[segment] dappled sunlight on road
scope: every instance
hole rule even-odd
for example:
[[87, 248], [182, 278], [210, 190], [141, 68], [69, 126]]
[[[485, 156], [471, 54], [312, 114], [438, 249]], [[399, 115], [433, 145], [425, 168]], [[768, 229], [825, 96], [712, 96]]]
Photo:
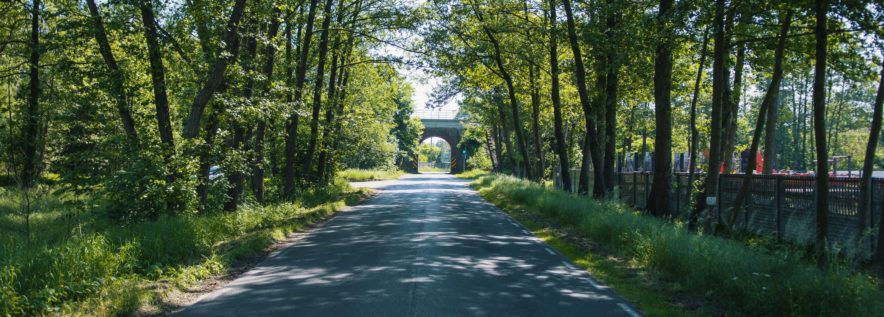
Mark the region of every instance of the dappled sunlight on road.
[[357, 184], [381, 190], [380, 194], [368, 202], [350, 209], [267, 260], [223, 289], [208, 295], [185, 311], [183, 315], [267, 315], [283, 315], [348, 316], [453, 315], [489, 316], [506, 315], [576, 315], [592, 311], [591, 315], [625, 315], [616, 304], [623, 300], [591, 280], [588, 274], [572, 265], [541, 241], [466, 186], [467, 182], [445, 174], [404, 175], [400, 180], [369, 182]]

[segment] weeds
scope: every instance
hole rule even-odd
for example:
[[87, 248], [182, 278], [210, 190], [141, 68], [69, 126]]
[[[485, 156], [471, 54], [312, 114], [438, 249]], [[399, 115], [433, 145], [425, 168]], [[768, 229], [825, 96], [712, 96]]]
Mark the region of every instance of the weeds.
[[618, 201], [590, 200], [563, 192], [546, 188], [541, 185], [507, 176], [493, 175], [479, 178], [473, 185], [485, 196], [506, 208], [510, 205], [521, 205], [549, 220], [567, 227], [642, 267], [678, 284], [694, 295], [709, 298], [724, 305], [721, 310], [746, 315], [760, 315], [881, 316], [884, 311], [884, 293], [880, 290], [876, 279], [846, 269], [835, 267], [827, 271], [820, 271], [800, 253], [781, 250], [772, 253], [762, 252], [741, 242], [691, 232], [679, 224], [673, 224], [645, 215]]
[[405, 172], [398, 170], [375, 170], [353, 169], [347, 169], [339, 172], [338, 177], [346, 180], [353, 181], [383, 180], [390, 179], [395, 179], [405, 174]]
[[[296, 203], [286, 203], [267, 206], [242, 205], [237, 212], [203, 215], [160, 216], [157, 220], [119, 226], [98, 215], [93, 215], [89, 232], [58, 240], [55, 234], [36, 236], [42, 241], [29, 246], [13, 238], [2, 238], [0, 246], [0, 316], [13, 315], [38, 315], [48, 313], [62, 313], [66, 315], [114, 315], [131, 313], [146, 301], [156, 300], [149, 289], [143, 286], [158, 280], [168, 280], [171, 284], [183, 285], [224, 272], [232, 263], [266, 248], [269, 244], [339, 208], [347, 201], [351, 201], [363, 195], [365, 190], [354, 190], [342, 182], [332, 186], [303, 193]], [[61, 231], [64, 210], [43, 209], [34, 216], [45, 221], [32, 223], [36, 230]], [[4, 225], [15, 225], [19, 220], [5, 210], [0, 210]], [[4, 208], [4, 200], [0, 200], [0, 208]]]

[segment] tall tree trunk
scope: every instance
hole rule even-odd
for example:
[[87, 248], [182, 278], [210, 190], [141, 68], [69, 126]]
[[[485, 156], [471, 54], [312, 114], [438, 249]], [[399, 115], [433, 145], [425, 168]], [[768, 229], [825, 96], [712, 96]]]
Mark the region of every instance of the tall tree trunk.
[[[710, 121], [711, 126], [710, 133], [709, 162], [706, 181], [705, 182], [705, 197], [716, 197], [719, 178], [721, 159], [721, 131], [722, 121], [721, 119], [722, 109], [725, 105], [724, 98], [724, 94], [727, 84], [726, 77], [725, 60], [728, 54], [728, 49], [725, 43], [724, 22], [725, 0], [716, 0], [715, 8], [714, 31], [713, 66], [713, 84], [712, 105]], [[707, 228], [711, 217], [712, 208], [707, 208], [709, 213], [707, 219]]]
[[333, 0], [327, 0], [325, 4], [321, 35], [320, 40], [317, 71], [314, 88], [312, 111], [312, 116], [310, 128], [310, 136], [307, 151], [302, 166], [302, 177], [306, 179], [311, 179], [312, 165], [318, 140], [322, 93], [323, 88], [325, 65], [327, 55], [329, 26], [331, 25]]
[[[776, 157], [777, 153], [776, 148], [776, 138], [775, 138], [778, 108], [779, 104], [779, 98], [777, 98], [774, 105], [770, 106], [766, 109], [767, 111], [765, 129], [765, 142], [763, 155], [764, 159], [764, 164], [762, 168], [762, 174], [769, 175], [773, 173], [774, 166], [777, 162]], [[788, 14], [792, 14], [790, 10]]]
[[613, 0], [606, 0], [606, 23], [607, 31], [605, 32], [606, 42], [606, 59], [608, 66], [606, 71], [605, 99], [605, 129], [604, 160], [604, 192], [612, 192], [614, 188], [614, 167], [616, 151], [616, 118], [618, 102], [617, 93], [619, 82], [618, 74], [619, 70], [619, 62], [614, 51], [615, 32], [618, 22], [618, 17], [613, 8]]
[[729, 108], [729, 119], [722, 124], [727, 124], [724, 148], [723, 150], [725, 173], [729, 174], [734, 171], [734, 156], [736, 137], [736, 131], [738, 127], [737, 123], [739, 115], [739, 103], [741, 98], [742, 88], [742, 78], [745, 60], [745, 44], [739, 46], [737, 53], [736, 64], [734, 74], [734, 80], [733, 91], [729, 90], [726, 94], [726, 104]]
[[816, 248], [818, 265], [822, 268], [827, 264], [827, 249], [829, 193], [829, 182], [828, 157], [825, 134], [826, 132], [825, 113], [826, 55], [827, 37], [826, 22], [827, 18], [828, 4], [826, 0], [816, 0], [815, 7], [816, 24], [814, 30], [816, 42], [815, 49], [815, 55], [816, 59], [814, 72], [813, 95], [812, 106], [813, 104], [814, 130], [817, 159], [816, 184], [817, 182], [816, 194], [817, 198], [816, 209]]
[[672, 214], [670, 201], [671, 157], [671, 141], [672, 136], [671, 123], [671, 85], [672, 59], [669, 21], [673, 0], [662, 0], [660, 3], [658, 19], [658, 31], [662, 36], [656, 47], [656, 54], [654, 80], [654, 91], [656, 127], [654, 166], [652, 189], [646, 205], [651, 214], [660, 217]]
[[154, 95], [158, 128], [161, 140], [170, 150], [174, 150], [174, 144], [173, 133], [171, 125], [169, 105], [166, 89], [163, 60], [162, 62], [162, 53], [158, 44], [156, 23], [151, 0], [142, 0], [140, 3], [140, 9], [145, 30], [145, 38], [147, 43], [150, 66], [150, 72]]
[[[255, 69], [253, 58], [257, 50], [257, 39], [252, 35], [247, 38], [245, 53], [241, 62], [246, 74], [245, 82], [242, 91], [242, 96], [244, 100], [251, 100], [253, 96], [254, 78], [252, 75]], [[240, 167], [227, 171], [227, 176], [231, 186], [227, 190], [227, 200], [224, 206], [224, 210], [228, 212], [235, 211], [238, 205], [240, 197], [244, 190], [244, 186], [245, 174]], [[230, 124], [232, 132], [231, 139], [228, 140], [227, 149], [234, 151], [239, 151], [243, 148], [243, 144], [245, 137], [245, 130], [238, 118], [235, 117], [230, 119]]]
[[[870, 132], [864, 159], [861, 184], [861, 195], [859, 207], [858, 236], [859, 245], [862, 246], [862, 240], [863, 234], [868, 228], [867, 218], [870, 212], [872, 192], [873, 187], [871, 182], [873, 171], [875, 154], [878, 143], [878, 139], [881, 133], [882, 117], [882, 104], [884, 104], [884, 63], [882, 63], [879, 85], [873, 108], [874, 108]], [[875, 256], [875, 262], [879, 264], [884, 262], [884, 234], [879, 231], [878, 236], [879, 238], [878, 249]], [[884, 216], [884, 208], [882, 208], [882, 216]], [[883, 217], [878, 219], [884, 219]]]
[[132, 140], [137, 140], [137, 134], [131, 114], [126, 99], [124, 86], [124, 77], [118, 66], [108, 41], [102, 19], [94, 0], [86, 0], [93, 23], [93, 35], [99, 47], [99, 51], [104, 61], [110, 72], [112, 93], [115, 99], [117, 111], [126, 135]]
[[495, 154], [494, 146], [497, 146], [492, 141], [492, 137], [490, 132], [489, 132], [486, 127], [483, 131], [485, 135], [485, 144], [492, 166], [492, 171], [496, 172], [500, 172], [499, 165], [499, 158]]
[[528, 179], [534, 179], [531, 166], [531, 161], [527, 151], [527, 143], [522, 131], [522, 127], [519, 112], [518, 100], [515, 95], [515, 89], [512, 77], [505, 67], [500, 47], [498, 42], [494, 35], [484, 23], [484, 18], [478, 9], [474, 8], [477, 17], [482, 24], [484, 32], [491, 42], [494, 49], [494, 58], [501, 76], [507, 86], [508, 93], [513, 119], [514, 128], [519, 149], [521, 156], [526, 167], [526, 175]]
[[728, 226], [733, 228], [736, 220], [737, 213], [742, 211], [742, 205], [746, 198], [753, 174], [756, 168], [756, 155], [758, 150], [761, 133], [763, 129], [763, 125], [768, 122], [765, 117], [769, 114], [769, 109], [777, 105], [779, 98], [779, 93], [782, 80], [783, 70], [783, 59], [786, 41], [791, 23], [792, 11], [789, 9], [783, 19], [775, 54], [774, 66], [771, 81], [759, 107], [759, 112], [751, 142], [746, 174], [745, 172], [740, 189], [736, 198], [730, 209], [730, 216], [728, 222]]
[[554, 113], [554, 124], [556, 143], [556, 149], [559, 159], [563, 188], [567, 191], [572, 190], [572, 180], [571, 180], [569, 159], [563, 129], [563, 119], [562, 117], [559, 82], [559, 67], [557, 47], [558, 39], [558, 28], [556, 24], [556, 0], [549, 0], [550, 6], [550, 55], [551, 77], [551, 96]]
[[[295, 154], [297, 137], [298, 117], [298, 113], [292, 113], [288, 119], [286, 126], [285, 163], [283, 182], [283, 194], [285, 198], [290, 200], [294, 198], [295, 184], [294, 180], [295, 174]], [[300, 49], [300, 54], [296, 71], [294, 93], [291, 104], [296, 104], [300, 102], [303, 92], [303, 88], [306, 75], [307, 61], [309, 56], [310, 44], [312, 40], [313, 28], [318, 0], [311, 0], [310, 7], [304, 32], [304, 39], [299, 43]]]
[[[494, 149], [495, 155], [498, 160], [498, 168], [497, 172], [501, 173], [504, 171], [503, 152], [502, 147], [503, 147], [500, 128], [500, 125], [496, 124], [493, 124], [494, 142]], [[500, 108], [495, 105], [495, 107]]]
[[337, 77], [338, 59], [337, 55], [338, 47], [337, 42], [333, 47], [332, 62], [330, 70], [327, 102], [328, 106], [326, 110], [325, 117], [326, 124], [324, 125], [322, 134], [319, 138], [321, 143], [326, 145], [322, 146], [317, 164], [317, 177], [315, 178], [317, 183], [325, 183], [325, 170], [327, 166], [328, 151], [335, 123], [336, 107], [339, 101], [335, 97], [336, 87], [339, 83]]
[[[263, 117], [258, 120], [255, 133], [254, 149], [254, 157], [252, 161], [252, 190], [258, 203], [263, 205], [265, 188], [264, 183], [264, 142], [266, 131], [266, 118]], [[262, 97], [268, 97], [270, 92], [276, 51], [276, 47], [273, 42], [277, 35], [280, 23], [278, 18], [280, 11], [277, 7], [273, 12], [270, 25], [268, 31], [268, 44], [265, 46], [263, 72], [266, 81], [262, 85]], [[290, 21], [290, 13], [287, 14], [286, 21]], [[287, 29], [291, 27], [287, 25]]]
[[583, 154], [585, 159], [582, 168], [578, 192], [582, 194], [588, 194], [588, 180], [589, 160], [585, 158], [591, 157], [594, 167], [594, 183], [599, 184], [594, 186], [593, 196], [599, 197], [604, 194], [594, 189], [604, 188], [602, 155], [596, 136], [596, 119], [593, 114], [585, 80], [586, 74], [576, 33], [576, 29], [572, 10], [570, 0], [563, 0], [567, 20], [568, 36], [569, 42], [574, 56], [578, 93], [584, 113], [586, 128], [585, 145], [583, 148]]
[[501, 122], [503, 138], [505, 142], [506, 149], [507, 155], [510, 163], [511, 175], [517, 175], [515, 158], [514, 157], [514, 152], [507, 123], [506, 115], [503, 106], [502, 101], [498, 100], [501, 103], [497, 106]]
[[689, 186], [686, 195], [686, 201], [690, 202], [694, 186], [694, 180], [696, 169], [698, 150], [698, 132], [696, 118], [696, 105], [698, 100], [700, 84], [702, 82], [703, 72], [707, 55], [708, 37], [709, 28], [707, 27], [704, 32], [702, 45], [697, 73], [694, 85], [690, 108], [690, 126], [689, 153], [689, 164], [688, 168], [689, 172], [688, 181]]
[[529, 73], [531, 92], [532, 124], [533, 134], [534, 156], [537, 161], [535, 176], [535, 181], [540, 181], [543, 179], [545, 172], [545, 164], [540, 137], [540, 125], [539, 121], [540, 113], [540, 97], [538, 88], [535, 79], [535, 67], [532, 63], [529, 67]]
[[[21, 186], [27, 189], [31, 188], [36, 182], [40, 174], [40, 162], [38, 146], [40, 142], [39, 134], [41, 124], [39, 98], [41, 92], [40, 85], [39, 71], [40, 53], [41, 53], [39, 40], [40, 24], [40, 0], [33, 0], [32, 4], [31, 27], [31, 31], [29, 43], [29, 78], [27, 103], [22, 130], [21, 142], [24, 155], [20, 174], [21, 180]], [[28, 231], [28, 240], [30, 245], [30, 234]], [[26, 228], [30, 230], [29, 224]], [[29, 217], [30, 212], [26, 213]]]
[[232, 11], [231, 16], [226, 25], [226, 31], [222, 48], [222, 52], [220, 52], [204, 85], [198, 92], [192, 103], [183, 135], [185, 139], [193, 139], [199, 135], [202, 117], [206, 107], [211, 98], [221, 85], [224, 79], [224, 74], [229, 64], [233, 63], [237, 58], [239, 51], [240, 40], [238, 34], [238, 29], [245, 10], [246, 0], [236, 0]]

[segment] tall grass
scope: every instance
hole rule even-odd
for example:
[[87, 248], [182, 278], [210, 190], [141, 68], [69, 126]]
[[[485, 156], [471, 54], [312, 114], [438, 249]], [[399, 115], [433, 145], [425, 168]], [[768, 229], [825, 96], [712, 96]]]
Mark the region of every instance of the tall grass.
[[405, 172], [401, 170], [378, 170], [356, 169], [346, 169], [338, 173], [338, 177], [346, 180], [353, 181], [383, 180], [391, 179], [395, 179], [405, 174]]
[[737, 241], [694, 233], [678, 224], [673, 224], [645, 215], [617, 201], [590, 200], [507, 176], [493, 175], [479, 178], [473, 185], [486, 197], [505, 208], [513, 206], [524, 207], [560, 225], [569, 226], [577, 232], [669, 280], [677, 283], [697, 296], [709, 297], [725, 305], [724, 310], [738, 314], [776, 316], [787, 315], [802, 316], [884, 316], [884, 293], [879, 288], [879, 281], [872, 277], [837, 267], [822, 271], [801, 259], [801, 255], [787, 250], [766, 254], [756, 251]]
[[[2, 239], [0, 246], [0, 316], [13, 315], [36, 315], [54, 312], [65, 314], [114, 315], [132, 312], [146, 300], [157, 300], [143, 285], [159, 280], [166, 280], [183, 285], [202, 278], [223, 272], [233, 263], [266, 247], [276, 239], [280, 238], [362, 196], [365, 190], [353, 190], [342, 181], [335, 185], [303, 193], [296, 203], [284, 203], [267, 206], [243, 205], [236, 212], [205, 215], [165, 216], [153, 221], [121, 226], [108, 222], [101, 226], [101, 216], [94, 216], [91, 228], [81, 235], [72, 233], [69, 238], [53, 241], [38, 239], [39, 243], [28, 246], [13, 239]], [[58, 221], [37, 224], [37, 230], [57, 231], [62, 224]], [[46, 214], [60, 213], [58, 210], [44, 210]]]

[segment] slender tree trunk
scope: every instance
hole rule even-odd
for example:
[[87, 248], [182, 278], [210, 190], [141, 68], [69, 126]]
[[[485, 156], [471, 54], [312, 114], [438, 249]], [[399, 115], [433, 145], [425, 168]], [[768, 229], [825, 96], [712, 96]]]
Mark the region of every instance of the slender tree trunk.
[[693, 90], [690, 108], [690, 123], [689, 156], [689, 171], [688, 182], [689, 186], [686, 195], [686, 201], [691, 201], [692, 194], [694, 186], [694, 179], [696, 171], [697, 158], [698, 154], [698, 133], [696, 116], [696, 105], [698, 100], [700, 84], [702, 82], [703, 72], [707, 55], [708, 37], [709, 28], [707, 27], [704, 33], [698, 68]]
[[314, 88], [314, 92], [312, 110], [312, 116], [310, 128], [310, 136], [307, 151], [302, 166], [302, 176], [306, 179], [311, 179], [312, 166], [319, 135], [319, 127], [324, 76], [328, 45], [328, 29], [331, 24], [332, 16], [332, 0], [326, 0], [323, 16], [322, 31], [320, 38], [319, 53], [316, 78]]
[[[861, 194], [859, 207], [858, 236], [859, 246], [862, 246], [862, 240], [864, 232], [868, 229], [867, 218], [870, 212], [872, 192], [873, 188], [871, 183], [873, 173], [875, 153], [878, 145], [878, 139], [881, 133], [882, 117], [882, 105], [884, 105], [884, 63], [882, 63], [879, 85], [873, 108], [874, 108], [870, 132], [864, 159], [861, 184]], [[879, 264], [884, 262], [884, 233], [878, 232], [879, 239], [878, 248], [875, 258], [875, 262]], [[882, 208], [882, 216], [884, 216], [884, 208]]]
[[612, 192], [614, 188], [614, 167], [616, 151], [616, 118], [618, 104], [617, 93], [619, 82], [618, 74], [619, 70], [619, 62], [614, 51], [614, 33], [618, 23], [618, 17], [612, 8], [613, 0], [606, 0], [607, 9], [606, 18], [607, 31], [605, 32], [607, 53], [605, 53], [608, 66], [606, 74], [605, 99], [605, 121], [604, 176], [604, 192]]
[[145, 30], [145, 37], [147, 44], [150, 63], [150, 73], [152, 80], [158, 126], [161, 141], [166, 144], [169, 150], [174, 150], [174, 144], [173, 133], [171, 125], [169, 105], [166, 89], [164, 69], [162, 58], [162, 53], [158, 44], [156, 23], [151, 0], [142, 0], [140, 3], [140, 9]]
[[[21, 185], [24, 189], [26, 197], [30, 197], [29, 189], [35, 184], [40, 175], [39, 140], [39, 133], [41, 124], [39, 99], [41, 91], [40, 87], [39, 66], [41, 49], [39, 41], [40, 23], [40, 0], [32, 0], [31, 31], [29, 45], [29, 78], [27, 103], [22, 130], [21, 142], [24, 156], [20, 176]], [[30, 246], [30, 227], [28, 222], [28, 241]], [[27, 217], [30, 215], [30, 205], [28, 207]]]
[[[716, 0], [715, 9], [714, 32], [713, 65], [713, 84], [712, 105], [710, 121], [711, 122], [710, 137], [710, 148], [709, 162], [706, 181], [705, 197], [716, 197], [717, 193], [718, 184], [721, 160], [721, 127], [722, 123], [721, 116], [722, 109], [725, 105], [724, 98], [724, 94], [727, 84], [726, 77], [725, 60], [728, 54], [723, 27], [724, 23], [725, 0]], [[707, 208], [710, 214], [708, 215], [707, 226], [712, 217], [711, 213], [713, 208]]]
[[[241, 62], [246, 74], [245, 82], [242, 91], [242, 96], [244, 100], [251, 100], [253, 96], [254, 80], [254, 76], [251, 76], [255, 69], [253, 58], [257, 50], [257, 40], [253, 35], [248, 37], [246, 44], [245, 55]], [[245, 173], [239, 167], [232, 170], [227, 171], [227, 176], [231, 185], [228, 189], [227, 194], [227, 200], [224, 206], [224, 210], [228, 212], [235, 211], [238, 205], [240, 197], [244, 190]], [[245, 137], [245, 130], [238, 118], [230, 118], [230, 125], [233, 133], [227, 144], [227, 148], [234, 151], [242, 150]]]
[[[258, 121], [255, 132], [254, 151], [254, 157], [252, 161], [252, 190], [258, 203], [263, 205], [265, 188], [264, 183], [264, 143], [266, 131], [266, 118], [262, 117]], [[272, 44], [277, 35], [280, 23], [278, 19], [280, 9], [274, 9], [268, 31], [268, 39], [269, 43], [265, 46], [263, 72], [266, 81], [262, 85], [262, 97], [268, 97], [270, 92], [276, 51], [276, 46]], [[290, 21], [289, 16], [287, 16], [285, 21]]]
[[549, 0], [550, 6], [550, 55], [551, 77], [551, 96], [554, 113], [554, 124], [556, 143], [556, 151], [558, 155], [561, 168], [561, 173], [563, 188], [569, 192], [572, 188], [572, 182], [570, 172], [569, 156], [567, 150], [563, 129], [562, 107], [560, 97], [559, 78], [559, 67], [557, 47], [558, 41], [558, 29], [556, 19], [556, 0]]
[[494, 146], [495, 146], [492, 141], [491, 133], [486, 129], [483, 130], [485, 135], [485, 144], [487, 151], [489, 154], [489, 159], [492, 164], [492, 170], [499, 173], [499, 158], [495, 155]]
[[336, 78], [338, 65], [337, 50], [338, 52], [337, 43], [333, 47], [332, 62], [330, 70], [328, 93], [327, 101], [328, 105], [325, 115], [326, 124], [323, 128], [322, 136], [320, 136], [320, 143], [325, 144], [327, 146], [322, 146], [317, 164], [317, 176], [316, 180], [319, 184], [324, 182], [325, 171], [327, 164], [326, 160], [328, 159], [328, 146], [332, 137], [332, 133], [335, 123], [336, 105], [338, 102], [335, 98], [335, 90], [338, 83]]
[[540, 125], [539, 121], [540, 111], [540, 95], [535, 80], [535, 68], [533, 64], [529, 66], [529, 73], [531, 92], [532, 120], [534, 155], [537, 162], [535, 177], [535, 181], [540, 181], [544, 178], [545, 170], [545, 163], [543, 155], [542, 146], [540, 139]]
[[792, 16], [792, 12], [790, 9], [783, 19], [775, 54], [774, 69], [771, 77], [771, 81], [759, 107], [759, 112], [751, 142], [746, 173], [744, 175], [740, 190], [733, 204], [730, 209], [730, 216], [728, 222], [728, 227], [733, 228], [736, 220], [737, 213], [742, 211], [742, 206], [748, 193], [753, 174], [756, 168], [756, 155], [758, 150], [761, 133], [765, 122], [769, 122], [765, 118], [769, 113], [768, 109], [777, 105], [779, 98], [779, 93], [782, 80], [783, 70], [783, 59], [786, 41], [791, 23]]
[[[295, 154], [297, 137], [298, 117], [297, 112], [290, 115], [286, 125], [285, 164], [283, 182], [283, 189], [284, 197], [290, 200], [294, 198], [295, 186]], [[300, 49], [300, 54], [296, 71], [294, 93], [291, 103], [296, 104], [300, 102], [302, 95], [306, 75], [307, 61], [309, 56], [310, 44], [312, 40], [313, 28], [318, 0], [311, 0], [310, 7], [304, 32], [304, 39], [299, 43]]]
[[501, 137], [500, 125], [496, 124], [493, 124], [494, 142], [494, 151], [497, 158], [498, 164], [498, 168], [497, 172], [501, 173], [504, 171], [503, 160], [502, 140]]
[[671, 141], [672, 136], [671, 119], [671, 78], [672, 66], [671, 39], [669, 28], [670, 13], [673, 4], [673, 0], [662, 0], [660, 3], [658, 19], [658, 32], [663, 35], [657, 44], [654, 79], [654, 91], [656, 127], [654, 167], [652, 188], [646, 205], [651, 214], [660, 217], [668, 216], [672, 213], [670, 201], [671, 157]]
[[[779, 99], [775, 99], [775, 104], [766, 108], [767, 112], [765, 130], [765, 145], [763, 157], [764, 157], [764, 164], [762, 168], [762, 174], [769, 175], [773, 173], [774, 166], [777, 162], [776, 157], [777, 153], [776, 146], [776, 138], [775, 138], [778, 108], [779, 104]], [[791, 10], [790, 12], [787, 14], [791, 14]]]
[[724, 149], [723, 150], [725, 173], [730, 175], [734, 170], [734, 156], [736, 137], [736, 131], [738, 127], [737, 123], [739, 115], [739, 104], [741, 99], [742, 87], [742, 78], [745, 60], [745, 45], [740, 45], [737, 53], [736, 64], [734, 74], [734, 80], [733, 91], [729, 91], [726, 99], [726, 103], [729, 108], [729, 119], [722, 124], [727, 124]]
[[137, 134], [131, 114], [126, 99], [124, 85], [124, 77], [118, 66], [108, 41], [102, 19], [94, 0], [86, 0], [93, 23], [94, 30], [93, 35], [99, 47], [99, 51], [103, 59], [110, 72], [112, 93], [115, 99], [117, 111], [121, 121], [124, 131], [131, 140], [137, 140]]
[[817, 201], [816, 206], [816, 246], [818, 265], [822, 268], [827, 265], [827, 247], [829, 192], [829, 182], [828, 157], [825, 134], [826, 130], [825, 115], [826, 53], [827, 40], [826, 17], [829, 8], [826, 0], [815, 0], [815, 7], [816, 23], [815, 28], [816, 50], [815, 55], [816, 59], [814, 72], [813, 99], [814, 132], [817, 157], [816, 186]]
[[219, 58], [216, 59], [205, 85], [199, 90], [191, 106], [183, 135], [185, 139], [192, 139], [198, 136], [200, 131], [201, 122], [206, 106], [221, 85], [224, 79], [224, 74], [229, 64], [232, 64], [237, 58], [239, 51], [240, 40], [238, 34], [238, 29], [245, 10], [246, 0], [236, 0], [232, 11], [231, 16], [226, 25], [226, 30], [222, 52], [218, 53]]
[[494, 58], [501, 76], [507, 86], [508, 94], [513, 117], [513, 121], [517, 142], [519, 146], [519, 150], [526, 168], [526, 175], [528, 179], [534, 179], [531, 167], [531, 161], [527, 151], [527, 143], [522, 131], [522, 127], [519, 112], [518, 100], [515, 95], [515, 89], [512, 77], [506, 69], [504, 65], [500, 47], [498, 42], [492, 33], [484, 23], [484, 18], [477, 8], [475, 11], [477, 17], [481, 23], [485, 34], [486, 34], [491, 42], [494, 49]]
[[498, 106], [498, 110], [501, 121], [502, 131], [503, 136], [505, 143], [507, 155], [510, 163], [511, 175], [517, 175], [516, 167], [516, 163], [513, 152], [514, 152], [507, 123], [506, 115], [501, 101]]
[[[584, 158], [590, 157], [595, 164], [594, 174], [594, 183], [599, 184], [594, 186], [594, 189], [604, 188], [604, 181], [602, 169], [603, 165], [601, 161], [602, 155], [598, 141], [595, 136], [596, 132], [596, 119], [593, 114], [585, 80], [586, 74], [579, 45], [577, 38], [574, 18], [572, 13], [570, 0], [563, 0], [567, 21], [568, 37], [574, 57], [578, 92], [585, 118], [586, 130], [585, 142], [586, 146], [583, 147]], [[583, 165], [578, 192], [582, 194], [588, 194], [588, 174], [589, 166], [586, 162], [590, 160], [585, 160]], [[603, 195], [603, 192], [594, 191], [594, 196], [599, 197]]]

